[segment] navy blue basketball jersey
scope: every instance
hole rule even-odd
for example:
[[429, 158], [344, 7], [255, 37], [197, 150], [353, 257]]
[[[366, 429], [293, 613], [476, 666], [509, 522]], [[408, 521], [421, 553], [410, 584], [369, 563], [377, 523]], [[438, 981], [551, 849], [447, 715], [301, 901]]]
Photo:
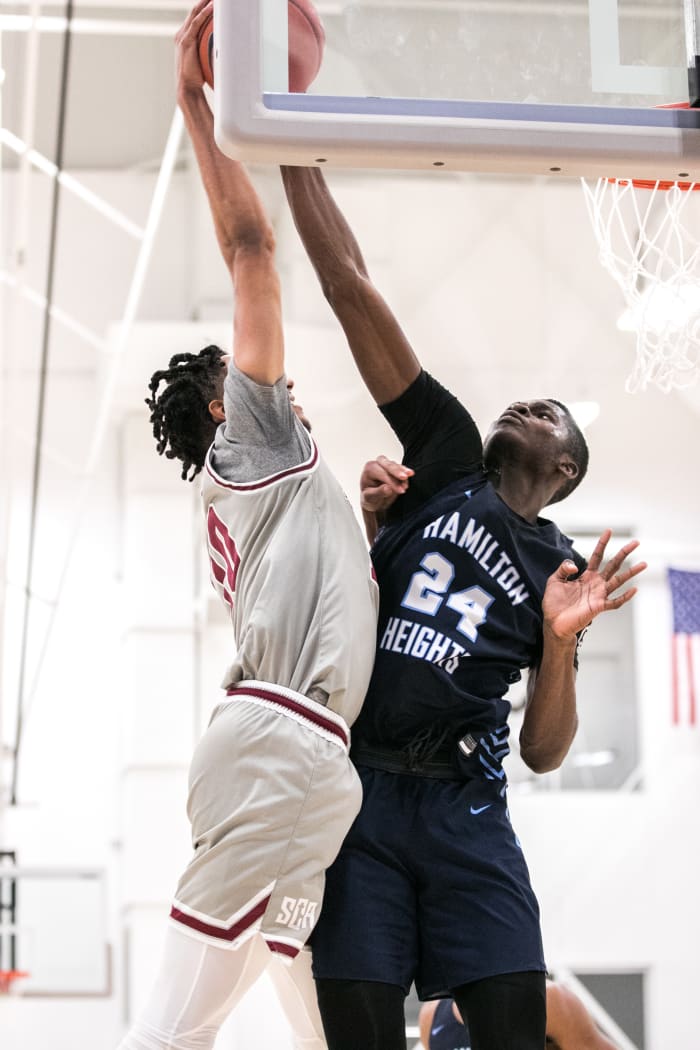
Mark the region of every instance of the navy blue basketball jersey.
[[431, 1025], [429, 1039], [428, 1050], [470, 1050], [471, 1045], [468, 1031], [465, 1025], [456, 1018], [452, 1009], [453, 999], [443, 999], [438, 1002]]
[[484, 739], [486, 748], [479, 757], [485, 775], [501, 777], [500, 763], [507, 752], [508, 687], [519, 679], [522, 669], [538, 664], [542, 642], [542, 598], [548, 577], [569, 557], [582, 567], [585, 563], [555, 524], [540, 517], [534, 525], [515, 513], [501, 499], [481, 466], [481, 439], [465, 407], [424, 372], [399, 400], [383, 410], [406, 449], [404, 461], [417, 470], [412, 502], [398, 508], [389, 524], [381, 530], [371, 553], [381, 592], [376, 658], [369, 691], [355, 729], [355, 739], [369, 746], [409, 750], [422, 741], [431, 749], [450, 747], [467, 734]]

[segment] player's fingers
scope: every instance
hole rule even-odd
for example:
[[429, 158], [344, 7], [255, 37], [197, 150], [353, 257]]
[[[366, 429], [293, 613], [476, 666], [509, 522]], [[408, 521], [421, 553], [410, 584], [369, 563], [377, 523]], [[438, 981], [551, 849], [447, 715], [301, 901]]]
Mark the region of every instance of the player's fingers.
[[387, 468], [387, 473], [397, 481], [406, 482], [413, 476], [414, 472], [409, 468], [407, 468], [400, 464], [392, 464], [391, 468]]
[[362, 491], [361, 497], [361, 505], [364, 509], [372, 511], [379, 509], [383, 509], [387, 501], [393, 498], [395, 494], [388, 485], [379, 485]]
[[361, 476], [361, 485], [368, 484], [368, 485], [387, 484], [393, 487], [400, 484], [405, 489], [407, 475], [404, 471], [394, 470], [398, 465], [394, 464], [385, 457], [378, 457], [377, 459], [366, 463]]
[[607, 544], [612, 534], [612, 530], [605, 529], [598, 540], [588, 563], [588, 568], [592, 571], [598, 571], [602, 562]]
[[362, 470], [360, 482], [361, 487], [372, 487], [386, 482], [388, 478], [388, 474], [384, 468], [377, 460], [373, 460], [366, 463]]
[[382, 484], [377, 486], [368, 493], [368, 497], [372, 503], [376, 506], [380, 504], [384, 500], [391, 495], [391, 490], [389, 486], [385, 484]]
[[640, 562], [623, 570], [622, 573], [618, 573], [617, 575], [621, 582], [623, 583], [644, 571], [648, 567], [646, 562]]
[[403, 470], [399, 471], [391, 471], [387, 470], [386, 475], [386, 482], [392, 486], [392, 487], [399, 488], [403, 491], [405, 490], [408, 484], [409, 476]]
[[194, 20], [204, 7], [205, 8], [212, 0], [197, 0], [197, 2], [191, 7], [176, 34], [176, 40], [179, 40], [186, 32]]
[[191, 27], [192, 35], [199, 37], [199, 32], [204, 23], [205, 23], [213, 12], [213, 0], [206, 0], [206, 3], [204, 3], [193, 19]]
[[630, 588], [622, 594], [612, 598], [608, 598], [605, 603], [605, 610], [609, 611], [618, 609], [628, 602], [637, 594], [637, 587]]
[[376, 467], [374, 468], [385, 470], [387, 463], [392, 462], [385, 456], [381, 454], [371, 460], [366, 462], [365, 468]]
[[562, 581], [568, 580], [573, 574], [577, 573], [578, 569], [575, 563], [571, 560], [567, 559], [559, 566], [555, 573], [555, 576]]
[[193, 21], [197, 19], [206, 11], [213, 11], [213, 0], [198, 0], [193, 6], [191, 10], [191, 17]]
[[620, 572], [616, 573], [607, 580], [607, 585], [606, 589], [608, 593], [612, 593], [631, 579], [636, 576], [647, 568], [647, 562], [641, 562], [637, 564], [629, 567]]
[[200, 29], [213, 11], [213, 0], [200, 0], [193, 8], [176, 36], [177, 43], [184, 42], [189, 38], [198, 37]]
[[362, 488], [361, 493], [361, 500], [363, 503], [367, 501], [373, 501], [375, 506], [382, 505], [386, 505], [388, 500], [392, 502], [406, 491], [406, 483], [401, 484], [390, 479], [388, 480], [375, 482]]
[[630, 543], [625, 543], [611, 558], [606, 567], [607, 569], [612, 565], [619, 567], [622, 563], [639, 545], [639, 540], [630, 540]]
[[406, 480], [414, 475], [414, 470], [385, 456], [381, 455], [377, 457], [377, 462], [381, 465], [388, 475], [399, 480]]
[[402, 469], [402, 465], [384, 455], [378, 455], [376, 462], [379, 464], [388, 472], [393, 472]]
[[619, 570], [625, 560], [633, 551], [639, 547], [639, 540], [632, 540], [626, 544], [612, 557], [609, 560], [602, 571], [602, 575], [606, 578], [610, 577]]

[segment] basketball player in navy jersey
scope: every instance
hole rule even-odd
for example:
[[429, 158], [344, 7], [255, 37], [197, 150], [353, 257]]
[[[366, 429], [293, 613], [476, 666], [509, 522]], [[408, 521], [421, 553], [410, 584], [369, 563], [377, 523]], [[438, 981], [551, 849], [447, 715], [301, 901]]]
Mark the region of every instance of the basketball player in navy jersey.
[[199, 353], [178, 354], [151, 378], [148, 402], [158, 452], [179, 460], [183, 479], [200, 474], [211, 579], [231, 620], [231, 662], [223, 677], [224, 694], [194, 752], [190, 767], [187, 808], [194, 852], [176, 887], [161, 967], [147, 1005], [123, 1040], [120, 1050], [209, 1050], [223, 1021], [263, 971], [269, 971], [285, 1008], [297, 1050], [326, 1050], [306, 943], [321, 910], [326, 871], [360, 807], [361, 787], [349, 754], [349, 728], [359, 712], [372, 671], [378, 598], [366, 543], [350, 505], [290, 399], [284, 368], [284, 338], [273, 232], [245, 168], [217, 150], [197, 49], [200, 28], [211, 15], [211, 0], [196, 4], [177, 36], [178, 99], [207, 194], [217, 239], [235, 290], [232, 354], [210, 345]]
[[422, 367], [393, 314], [371, 282], [357, 242], [329, 192], [320, 169], [283, 168], [283, 181], [296, 226], [327, 298], [344, 331], [363, 380], [404, 447], [403, 463], [414, 471], [405, 493], [376, 502], [385, 519], [371, 552], [381, 592], [375, 670], [354, 731], [352, 753], [363, 782], [363, 807], [328, 875], [324, 909], [312, 940], [314, 971], [329, 1050], [403, 1050], [405, 1046], [404, 1000], [413, 979], [423, 1000], [452, 995], [469, 1024], [473, 1050], [542, 1050], [545, 1038], [545, 977], [538, 908], [520, 846], [509, 820], [503, 760], [509, 749], [507, 688], [528, 668], [528, 697], [520, 740], [522, 758], [536, 773], [558, 768], [576, 732], [575, 668], [578, 636], [594, 617], [628, 603], [636, 589], [618, 590], [645, 567], [625, 565], [637, 542], [628, 543], [604, 565], [609, 530], [601, 536], [588, 565], [541, 509], [571, 493], [586, 473], [588, 454], [584, 438], [564, 405], [547, 397], [508, 405], [483, 441], [469, 412]]
[[[615, 1045], [597, 1026], [581, 1001], [569, 988], [548, 979], [546, 985], [546, 1050], [616, 1050]], [[426, 1050], [470, 1050], [470, 1036], [455, 1002], [451, 998], [424, 1003], [419, 1014], [419, 1028], [422, 1047]]]

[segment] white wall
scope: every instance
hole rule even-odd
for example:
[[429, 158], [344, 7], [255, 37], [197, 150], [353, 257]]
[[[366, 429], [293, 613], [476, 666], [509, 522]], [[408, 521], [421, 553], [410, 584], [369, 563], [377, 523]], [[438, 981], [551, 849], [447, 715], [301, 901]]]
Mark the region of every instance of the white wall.
[[[563, 528], [629, 527], [652, 563], [636, 601], [644, 790], [630, 795], [549, 793], [513, 796], [512, 807], [542, 906], [547, 956], [574, 969], [645, 968], [648, 972], [648, 1046], [655, 1050], [691, 1050], [694, 1030], [693, 981], [700, 917], [694, 885], [700, 854], [698, 824], [691, 811], [700, 786], [700, 736], [669, 725], [669, 611], [665, 566], [698, 567], [700, 498], [696, 460], [698, 416], [688, 399], [651, 390], [631, 397], [622, 388], [632, 360], [632, 337], [615, 329], [620, 295], [598, 265], [580, 188], [576, 183], [358, 173], [332, 179], [367, 254], [371, 272], [401, 319], [425, 365], [467, 402], [483, 427], [509, 399], [546, 393], [568, 400], [598, 398], [602, 413], [588, 433], [592, 460], [589, 479], [556, 516]], [[197, 181], [182, 171], [172, 183], [136, 327], [123, 362], [104, 447], [80, 523], [75, 518], [84, 465], [113, 344], [100, 354], [58, 329], [50, 368], [46, 460], [40, 491], [36, 620], [45, 629], [67, 551], [75, 544], [26, 727], [18, 806], [0, 813], [0, 844], [18, 850], [23, 864], [104, 866], [108, 874], [108, 933], [115, 953], [114, 996], [101, 1000], [15, 999], [1, 1005], [6, 1050], [43, 1046], [49, 1029], [55, 1050], [111, 1050], [124, 1019], [125, 1004], [136, 1007], [153, 971], [168, 900], [188, 848], [184, 806], [187, 757], [216, 695], [218, 678], [228, 660], [226, 631], [202, 593], [196, 494], [179, 480], [177, 466], [156, 457], [142, 400], [149, 375], [176, 349], [228, 337], [231, 296]], [[276, 217], [287, 321], [289, 367], [322, 449], [356, 504], [356, 476], [365, 458], [397, 447], [355, 376], [346, 348], [320, 296], [280, 200], [276, 172], [260, 172], [266, 200]], [[23, 581], [36, 380], [26, 348], [36, 345], [37, 319], [30, 313], [5, 355], [6, 398], [4, 476], [12, 503], [2, 711], [4, 740], [11, 740], [17, 676], [17, 618]], [[57, 299], [108, 340], [120, 318], [136, 247], [66, 201]], [[151, 175], [81, 175], [92, 187], [142, 220], [154, 182]], [[47, 197], [37, 182], [30, 273], [41, 285]], [[238, 1046], [247, 1022], [234, 1022], [222, 1044]], [[130, 935], [130, 985], [123, 980], [124, 931]], [[3, 207], [11, 230], [14, 186], [8, 179]], [[33, 662], [41, 649], [41, 630], [31, 649]]]

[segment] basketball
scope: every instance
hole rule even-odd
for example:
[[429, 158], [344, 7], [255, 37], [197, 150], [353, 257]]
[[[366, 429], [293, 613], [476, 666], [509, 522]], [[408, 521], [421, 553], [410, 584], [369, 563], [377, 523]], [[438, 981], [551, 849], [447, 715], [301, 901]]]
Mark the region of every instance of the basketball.
[[[305, 92], [318, 74], [322, 60], [325, 42], [325, 32], [317, 12], [310, 0], [288, 0], [288, 71], [290, 92], [299, 93]], [[200, 31], [198, 46], [199, 58], [205, 81], [209, 86], [213, 88], [213, 17], [209, 17]]]
[[289, 92], [305, 92], [316, 77], [321, 67], [325, 42], [325, 32], [317, 12], [310, 0], [288, 0], [289, 68]]
[[210, 16], [203, 25], [198, 38], [198, 51], [200, 63], [205, 82], [213, 89], [213, 49], [214, 45], [213, 32], [213, 16]]

